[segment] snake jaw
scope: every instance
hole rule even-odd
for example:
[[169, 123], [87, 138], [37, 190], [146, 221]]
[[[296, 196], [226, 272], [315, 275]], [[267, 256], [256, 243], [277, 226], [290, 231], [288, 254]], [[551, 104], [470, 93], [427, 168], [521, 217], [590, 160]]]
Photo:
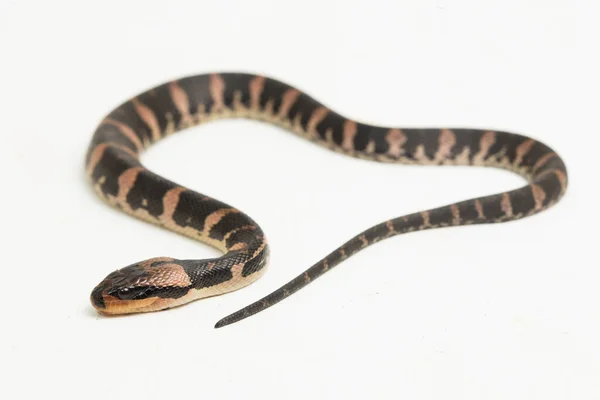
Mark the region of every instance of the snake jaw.
[[102, 314], [112, 315], [136, 313], [154, 310], [153, 304], [155, 304], [160, 298], [156, 296], [134, 299], [121, 299], [119, 293], [123, 291], [123, 288], [119, 289], [111, 286], [111, 282], [104, 281], [92, 291], [90, 298], [92, 304], [96, 310]]
[[97, 311], [103, 314], [123, 314], [140, 312], [144, 309], [152, 305], [158, 298], [156, 297], [149, 297], [144, 299], [134, 300], [125, 300], [117, 297], [117, 289], [112, 288], [104, 282], [103, 282], [94, 289], [90, 297], [92, 304]]
[[103, 314], [113, 315], [122, 314], [138, 313], [156, 310], [153, 306], [159, 299], [158, 297], [150, 297], [145, 299], [135, 300], [122, 300], [108, 294], [103, 294], [103, 299], [106, 306], [104, 309], [97, 309]]

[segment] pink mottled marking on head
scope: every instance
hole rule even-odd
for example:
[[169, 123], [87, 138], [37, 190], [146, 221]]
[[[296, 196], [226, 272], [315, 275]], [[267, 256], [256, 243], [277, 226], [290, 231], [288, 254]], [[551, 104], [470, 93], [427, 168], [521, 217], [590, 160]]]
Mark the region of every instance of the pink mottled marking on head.
[[174, 263], [165, 263], [153, 267], [149, 266], [144, 269], [148, 275], [143, 282], [139, 282], [138, 284], [143, 284], [156, 287], [187, 287], [191, 285], [191, 281], [188, 274], [187, 274], [182, 266]]

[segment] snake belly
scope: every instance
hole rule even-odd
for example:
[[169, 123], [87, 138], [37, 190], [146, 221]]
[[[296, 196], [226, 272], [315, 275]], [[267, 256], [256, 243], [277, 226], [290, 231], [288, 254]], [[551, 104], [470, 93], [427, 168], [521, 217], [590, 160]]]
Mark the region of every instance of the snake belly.
[[197, 260], [180, 260], [167, 257], [158, 257], [138, 262], [112, 272], [92, 290], [91, 299], [93, 306], [102, 314], [122, 314], [157, 311], [179, 306], [198, 299], [234, 291], [250, 284], [263, 274], [268, 263], [269, 247], [264, 233], [256, 222], [242, 211], [223, 202], [180, 185], [150, 171], [141, 164], [140, 155], [148, 146], [173, 133], [212, 120], [226, 118], [247, 118], [265, 121], [282, 127], [329, 149], [354, 157], [382, 162], [425, 165], [465, 165], [495, 167], [510, 170], [526, 178], [527, 185], [514, 190], [473, 199], [384, 221], [355, 236], [292, 280], [263, 298], [220, 320], [215, 327], [225, 326], [262, 311], [297, 291], [360, 250], [376, 242], [402, 233], [443, 227], [511, 221], [537, 213], [557, 203], [567, 189], [567, 172], [563, 160], [548, 146], [527, 136], [501, 131], [458, 128], [394, 128], [369, 125], [346, 118], [294, 87], [268, 77], [242, 73], [211, 73], [181, 78], [150, 89], [124, 102], [107, 115], [96, 129], [86, 156], [87, 174], [97, 194], [111, 205], [133, 216], [205, 243], [222, 251], [222, 257]]

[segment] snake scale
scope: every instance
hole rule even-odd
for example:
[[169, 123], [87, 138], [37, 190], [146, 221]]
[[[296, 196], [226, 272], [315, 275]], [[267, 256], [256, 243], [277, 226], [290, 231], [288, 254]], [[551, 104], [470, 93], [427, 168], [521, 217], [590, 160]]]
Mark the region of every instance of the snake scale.
[[502, 131], [455, 128], [391, 128], [368, 125], [346, 118], [299, 90], [280, 81], [263, 76], [241, 73], [213, 73], [186, 77], [159, 85], [124, 102], [108, 114], [97, 127], [86, 155], [87, 174], [98, 195], [110, 204], [129, 214], [213, 246], [224, 253], [221, 257], [197, 260], [181, 260], [165, 257], [144, 260], [112, 272], [93, 289], [90, 298], [94, 307], [102, 314], [123, 314], [164, 310], [202, 298], [234, 291], [252, 283], [262, 275], [268, 262], [270, 250], [265, 235], [257, 223], [239, 209], [175, 183], [146, 169], [140, 162], [140, 155], [149, 145], [175, 132], [215, 119], [241, 117], [265, 121], [282, 127], [330, 149], [350, 156], [382, 162], [431, 165], [465, 165], [497, 167], [516, 172], [527, 179], [528, 184], [515, 190], [464, 201], [384, 221], [355, 236], [292, 280], [267, 296], [220, 320], [215, 327], [221, 327], [241, 320], [278, 303], [362, 249], [381, 240], [404, 233], [442, 227], [510, 221], [535, 214], [557, 203], [567, 189], [567, 172], [563, 160], [548, 146], [529, 137]]

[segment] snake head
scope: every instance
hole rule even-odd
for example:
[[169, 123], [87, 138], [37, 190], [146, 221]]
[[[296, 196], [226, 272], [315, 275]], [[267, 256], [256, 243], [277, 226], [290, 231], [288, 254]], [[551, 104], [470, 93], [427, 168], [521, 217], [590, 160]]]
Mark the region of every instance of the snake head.
[[111, 273], [99, 284], [93, 290], [90, 297], [92, 305], [100, 312], [104, 314], [122, 314], [155, 311], [172, 307], [176, 305], [176, 300], [186, 295], [191, 284], [190, 278], [181, 264], [176, 260], [169, 258], [153, 258], [122, 268]]

